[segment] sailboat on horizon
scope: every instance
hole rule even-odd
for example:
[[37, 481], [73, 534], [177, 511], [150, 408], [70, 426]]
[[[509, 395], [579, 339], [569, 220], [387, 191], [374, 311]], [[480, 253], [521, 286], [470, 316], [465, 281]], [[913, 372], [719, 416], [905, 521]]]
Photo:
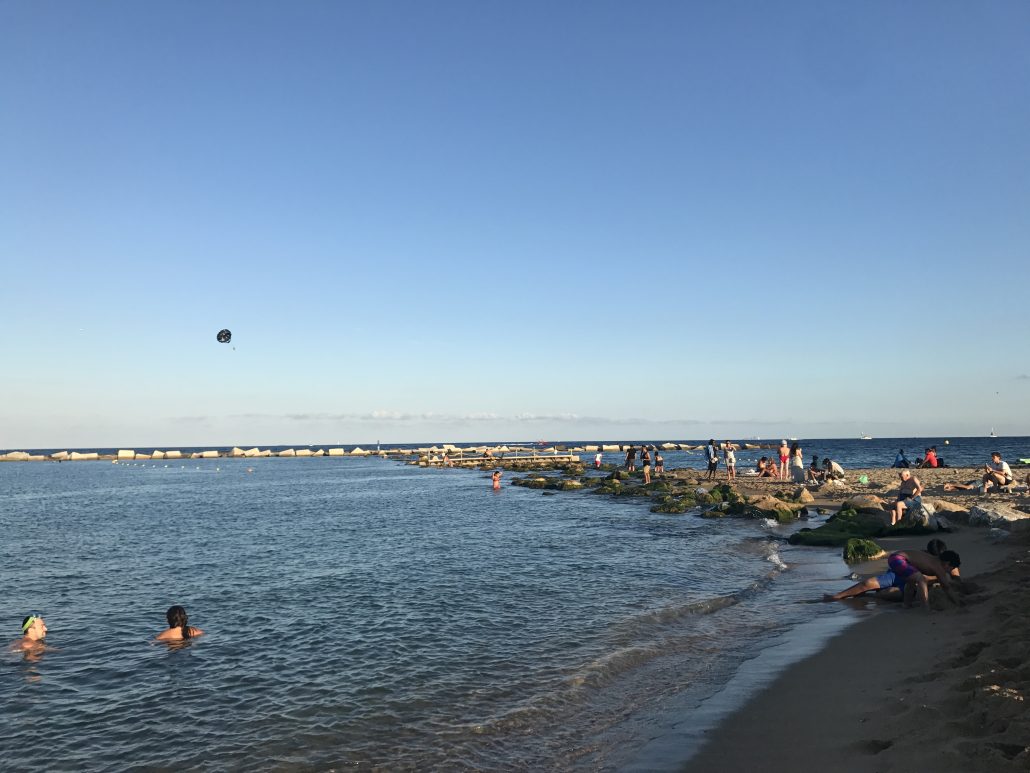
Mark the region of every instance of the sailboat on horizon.
[[993, 427], [992, 426], [989, 437], [994, 438], [998, 437], [997, 436], [995, 432], [995, 428]]

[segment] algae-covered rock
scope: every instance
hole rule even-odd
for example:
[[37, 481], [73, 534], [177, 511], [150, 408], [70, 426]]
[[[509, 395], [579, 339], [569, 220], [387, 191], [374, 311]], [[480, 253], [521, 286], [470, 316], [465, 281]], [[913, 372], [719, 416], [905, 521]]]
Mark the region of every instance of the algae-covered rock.
[[858, 538], [850, 538], [845, 544], [843, 552], [843, 558], [845, 562], [849, 564], [872, 560], [886, 555], [886, 551], [882, 549], [879, 545], [871, 540]]
[[579, 490], [583, 488], [583, 484], [577, 480], [565, 480], [560, 483], [561, 490]]
[[685, 498], [679, 498], [671, 496], [663, 496], [656, 504], [651, 507], [651, 512], [673, 514], [681, 514], [686, 512], [695, 506], [693, 500]]
[[763, 495], [747, 499], [745, 514], [754, 517], [772, 518], [780, 523], [789, 523], [796, 520], [796, 514], [802, 505], [789, 503], [768, 495]]
[[883, 514], [859, 513], [852, 509], [843, 509], [824, 524], [814, 529], [804, 528], [791, 535], [787, 542], [797, 545], [843, 547], [850, 538], [870, 539], [882, 535], [886, 529]]
[[729, 514], [729, 512], [720, 508], [709, 508], [700, 513], [701, 517], [707, 519], [720, 519]]

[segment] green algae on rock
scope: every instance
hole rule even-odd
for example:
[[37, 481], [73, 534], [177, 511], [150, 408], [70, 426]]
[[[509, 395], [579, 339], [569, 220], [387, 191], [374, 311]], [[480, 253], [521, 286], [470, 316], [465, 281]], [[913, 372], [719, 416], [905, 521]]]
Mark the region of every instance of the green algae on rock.
[[873, 541], [860, 538], [852, 538], [847, 540], [843, 550], [843, 560], [849, 564], [872, 560], [886, 555], [886, 551]]

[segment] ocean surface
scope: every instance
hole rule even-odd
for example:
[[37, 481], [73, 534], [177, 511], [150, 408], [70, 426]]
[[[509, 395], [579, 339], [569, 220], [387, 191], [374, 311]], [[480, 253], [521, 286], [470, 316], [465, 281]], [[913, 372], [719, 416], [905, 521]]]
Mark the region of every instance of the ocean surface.
[[[47, 619], [49, 648], [37, 657], [5, 651], [0, 658], [0, 743], [6, 771], [45, 765], [50, 769], [351, 770], [676, 770], [708, 728], [789, 663], [862, 614], [848, 607], [810, 602], [849, 574], [836, 549], [791, 548], [783, 541], [794, 528], [766, 522], [652, 514], [644, 503], [613, 500], [590, 493], [552, 493], [508, 486], [495, 493], [483, 471], [425, 469], [376, 458], [266, 459], [115, 463], [0, 463], [0, 625], [14, 641], [24, 615], [37, 611]], [[154, 643], [170, 604], [183, 604], [205, 635], [181, 647]], [[986, 448], [1025, 456], [1026, 440], [998, 439], [972, 449], [952, 439], [954, 463], [979, 463]], [[835, 441], [810, 450], [858, 466], [872, 441]], [[667, 464], [690, 463], [692, 454], [667, 453]]]

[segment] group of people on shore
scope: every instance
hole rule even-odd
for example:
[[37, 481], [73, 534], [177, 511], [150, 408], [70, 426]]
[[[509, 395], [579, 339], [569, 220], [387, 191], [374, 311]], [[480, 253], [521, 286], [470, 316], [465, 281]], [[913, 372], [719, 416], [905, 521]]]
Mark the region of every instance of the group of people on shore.
[[905, 454], [904, 449], [899, 449], [891, 468], [932, 468], [945, 467], [944, 459], [938, 456], [936, 446], [932, 446], [925, 449], [923, 457], [917, 457], [915, 463], [910, 462]]
[[960, 573], [961, 560], [958, 553], [947, 549], [946, 543], [939, 539], [931, 539], [925, 551], [914, 550], [896, 551], [888, 555], [887, 564], [888, 571], [882, 574], [866, 578], [839, 592], [822, 596], [824, 601], [837, 601], [875, 591], [878, 597], [902, 600], [907, 608], [917, 597], [924, 607], [929, 608], [929, 587], [937, 583], [953, 603], [959, 603], [953, 591], [953, 582], [961, 580]]
[[[21, 627], [21, 637], [12, 642], [8, 649], [12, 651], [20, 651], [28, 653], [37, 653], [46, 647], [45, 640], [48, 630], [43, 616], [34, 612], [23, 619]], [[174, 605], [166, 611], [167, 628], [154, 636], [155, 641], [172, 642], [178, 642], [195, 638], [201, 636], [204, 632], [200, 629], [189, 625], [186, 610], [181, 605]]]

